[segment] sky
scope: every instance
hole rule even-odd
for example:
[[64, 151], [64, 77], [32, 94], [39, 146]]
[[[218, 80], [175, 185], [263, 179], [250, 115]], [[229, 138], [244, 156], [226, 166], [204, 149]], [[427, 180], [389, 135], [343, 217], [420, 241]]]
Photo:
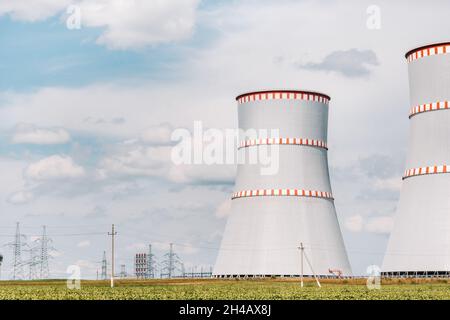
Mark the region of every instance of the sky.
[[234, 98], [242, 92], [272, 88], [314, 90], [330, 95], [328, 144], [331, 181], [338, 217], [354, 274], [364, 275], [368, 265], [380, 265], [393, 222], [407, 149], [409, 97], [407, 66], [404, 55], [410, 49], [430, 43], [448, 41], [450, 3], [446, 1], [342, 1], [336, 0], [304, 1], [123, 0], [0, 0], [0, 223], [0, 251], [4, 256], [2, 279], [9, 278], [12, 258], [12, 243], [17, 221], [24, 235], [22, 257], [25, 262], [44, 224], [52, 241], [50, 268], [51, 277], [65, 277], [68, 265], [80, 265], [83, 278], [95, 278], [104, 252], [110, 250], [109, 232], [113, 222], [117, 228], [117, 265], [125, 264], [129, 273], [133, 269], [133, 254], [146, 251], [151, 242], [157, 261], [162, 262], [171, 242], [187, 270], [195, 266], [207, 268], [214, 264], [229, 210], [236, 165], [176, 165], [171, 161], [172, 133], [177, 128], [193, 129], [195, 121], [201, 121], [204, 128], [237, 128], [237, 106]]

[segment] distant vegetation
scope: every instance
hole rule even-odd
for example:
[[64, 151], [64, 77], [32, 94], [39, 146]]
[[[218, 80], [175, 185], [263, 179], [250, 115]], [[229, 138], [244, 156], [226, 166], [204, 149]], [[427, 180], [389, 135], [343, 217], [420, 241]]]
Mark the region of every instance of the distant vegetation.
[[364, 279], [342, 281], [334, 280], [322, 281], [322, 288], [317, 288], [313, 282], [307, 281], [304, 288], [300, 288], [298, 280], [284, 279], [249, 280], [217, 280], [213, 279], [201, 280], [172, 280], [117, 280], [117, 287], [110, 289], [108, 281], [82, 281], [81, 290], [67, 290], [65, 281], [14, 281], [0, 282], [0, 300], [5, 299], [270, 299], [408, 299], [450, 299], [450, 280], [385, 280], [380, 290], [367, 290]]

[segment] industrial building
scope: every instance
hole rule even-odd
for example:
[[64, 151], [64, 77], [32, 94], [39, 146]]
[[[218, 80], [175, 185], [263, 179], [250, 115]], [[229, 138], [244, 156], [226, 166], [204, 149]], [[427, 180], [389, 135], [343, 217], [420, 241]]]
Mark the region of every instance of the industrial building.
[[141, 279], [146, 279], [148, 275], [148, 257], [147, 253], [136, 253], [135, 256], [135, 274], [136, 278]]
[[448, 276], [450, 272], [450, 112], [450, 43], [440, 43], [422, 47], [409, 51], [406, 55], [408, 66], [410, 94], [410, 133], [408, 151], [402, 186], [393, 229], [389, 241], [382, 268], [383, 276]]
[[254, 148], [266, 148], [277, 145], [279, 167], [275, 174], [261, 175], [263, 163], [254, 164], [247, 162], [239, 163], [230, 213], [213, 273], [217, 277], [299, 276], [301, 272], [302, 258], [299, 248], [302, 244], [312, 266], [305, 263], [304, 275], [332, 276], [337, 270], [345, 276], [352, 275], [336, 213], [329, 177], [327, 151], [327, 128], [330, 97], [316, 92], [292, 90], [273, 90], [246, 93], [237, 97], [239, 128], [245, 132], [252, 129], [278, 130], [279, 136], [240, 137], [238, 152], [245, 153]]

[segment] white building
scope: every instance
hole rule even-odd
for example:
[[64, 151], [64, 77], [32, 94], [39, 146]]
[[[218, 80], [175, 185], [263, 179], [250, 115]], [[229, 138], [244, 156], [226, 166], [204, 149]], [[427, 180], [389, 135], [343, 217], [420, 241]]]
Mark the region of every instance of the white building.
[[409, 115], [410, 119], [410, 134], [409, 147], [402, 187], [396, 214], [394, 228], [391, 234], [382, 268], [384, 274], [393, 276], [412, 275], [441, 275], [450, 273], [450, 135], [450, 59], [450, 43], [441, 43], [415, 49], [406, 54], [409, 72], [410, 99], [411, 107]]
[[[240, 129], [269, 129], [269, 135], [247, 136], [240, 137], [239, 151], [247, 160], [251, 151], [266, 149], [278, 155], [279, 166], [276, 174], [262, 174], [263, 163], [252, 164], [248, 161], [239, 165], [235, 185], [235, 191], [232, 196], [232, 206], [213, 273], [216, 277], [255, 276], [298, 276], [300, 272], [300, 242], [304, 245], [306, 253], [317, 275], [330, 275], [329, 269], [342, 270], [344, 275], [352, 275], [343, 241], [334, 205], [328, 170], [327, 147], [327, 131], [328, 111], [330, 98], [323, 94], [314, 92], [282, 90], [245, 93], [237, 97]], [[312, 275], [312, 271], [305, 261], [304, 268], [304, 275]], [[278, 129], [279, 134], [274, 136], [270, 134], [270, 129]]]

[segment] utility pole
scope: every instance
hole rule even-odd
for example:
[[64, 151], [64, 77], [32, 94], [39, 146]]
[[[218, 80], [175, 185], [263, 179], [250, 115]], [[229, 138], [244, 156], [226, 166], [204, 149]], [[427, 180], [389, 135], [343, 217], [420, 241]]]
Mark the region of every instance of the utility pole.
[[111, 243], [111, 264], [112, 268], [111, 277], [111, 288], [115, 287], [114, 286], [114, 239], [116, 234], [117, 236], [117, 232], [115, 232], [115, 227], [113, 223], [112, 226], [112, 232], [107, 234], [110, 235], [111, 235], [112, 242]]
[[301, 251], [301, 287], [303, 287], [303, 256], [304, 256], [312, 272], [317, 284], [320, 289], [321, 287], [321, 285], [319, 280], [315, 272], [314, 271], [313, 267], [308, 258], [304, 249], [303, 243], [301, 243], [299, 248]]
[[3, 256], [4, 255], [0, 254], [0, 281], [1, 279], [1, 268], [3, 260]]
[[303, 260], [304, 248], [303, 243], [300, 243], [300, 247], [297, 248], [300, 249], [301, 253], [301, 276], [300, 274], [301, 278], [301, 287], [303, 288], [304, 285], [303, 280], [303, 276], [304, 272], [303, 267]]

